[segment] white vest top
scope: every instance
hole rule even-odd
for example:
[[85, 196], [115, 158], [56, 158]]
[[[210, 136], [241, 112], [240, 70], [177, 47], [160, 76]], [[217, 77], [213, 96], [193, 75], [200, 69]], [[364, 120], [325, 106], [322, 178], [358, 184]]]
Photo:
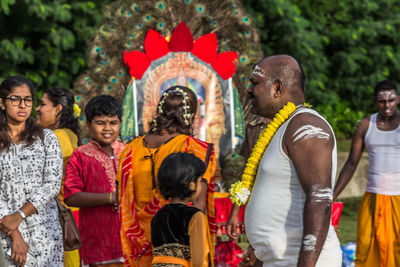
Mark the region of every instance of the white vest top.
[[377, 129], [377, 112], [371, 116], [368, 130], [365, 136], [365, 142], [369, 157], [368, 179], [366, 192], [368, 192], [386, 195], [400, 195], [400, 124], [396, 129], [389, 131], [385, 131]]
[[[305, 194], [300, 184], [294, 167], [292, 162], [282, 149], [282, 140], [288, 124], [293, 117], [300, 113], [307, 112], [311, 113], [323, 119], [316, 111], [305, 108], [300, 108], [277, 131], [261, 160], [258, 170], [255, 183], [248, 203], [245, 212], [245, 224], [246, 232], [249, 241], [255, 250], [255, 255], [263, 262], [264, 266], [296, 266], [300, 249], [302, 244], [303, 228], [303, 214], [305, 198]], [[341, 254], [340, 243], [332, 226], [330, 226], [328, 234], [318, 261], [317, 266], [330, 267], [332, 266], [337, 267], [341, 266]], [[336, 174], [337, 162], [336, 141], [332, 154], [332, 170], [331, 181], [333, 189]]]

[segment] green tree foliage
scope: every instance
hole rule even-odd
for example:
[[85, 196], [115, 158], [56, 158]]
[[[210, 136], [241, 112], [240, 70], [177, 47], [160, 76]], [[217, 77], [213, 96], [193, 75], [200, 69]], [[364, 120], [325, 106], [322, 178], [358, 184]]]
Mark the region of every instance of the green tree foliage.
[[76, 1], [56, 0], [52, 1], [40, 0], [0, 0], [0, 81], [9, 75], [23, 75], [31, 79], [39, 90], [43, 90], [51, 86], [63, 86], [71, 89], [75, 77], [86, 68], [85, 57], [88, 41], [94, 33], [98, 24], [102, 21], [102, 7], [111, 1], [102, 0], [90, 1]]
[[[253, 19], [260, 33], [264, 55], [268, 55], [284, 53], [292, 55], [300, 62], [307, 76], [307, 100], [328, 119], [339, 137], [350, 137], [359, 119], [375, 111], [372, 94], [374, 85], [379, 81], [386, 79], [399, 80], [400, 74], [400, 30], [400, 0], [345, 0], [337, 1], [315, 0], [242, 0], [244, 6]], [[23, 74], [31, 79], [40, 90], [57, 85], [71, 88], [75, 79], [86, 67], [86, 52], [88, 43], [102, 19], [103, 7], [113, 0], [98, 0], [94, 1], [74, 0], [0, 0], [0, 81], [7, 75]]]
[[310, 0], [247, 0], [242, 2], [255, 19], [261, 35], [265, 55], [284, 53], [292, 55], [301, 62], [308, 79], [307, 88], [307, 101], [311, 102], [332, 124], [337, 135], [341, 137], [347, 137], [351, 136], [358, 120], [375, 110], [373, 103], [373, 87], [379, 81], [387, 79], [399, 80], [400, 68], [399, 62], [400, 58], [400, 1], [396, 0], [344, 0], [340, 1]]

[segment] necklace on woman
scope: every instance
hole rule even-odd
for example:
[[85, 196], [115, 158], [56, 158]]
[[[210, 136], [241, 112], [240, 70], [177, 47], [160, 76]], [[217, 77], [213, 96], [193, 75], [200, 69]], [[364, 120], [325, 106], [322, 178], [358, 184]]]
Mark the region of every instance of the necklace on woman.
[[151, 167], [152, 183], [152, 188], [155, 189], [156, 187], [155, 170], [155, 159], [156, 155], [158, 152], [161, 146], [158, 147], [154, 153], [152, 153], [152, 149], [150, 147], [144, 136], [143, 141], [145, 144], [145, 146], [150, 154], [151, 155], [147, 155], [143, 157], [146, 159], [150, 159], [151, 161], [152, 169]]
[[151, 148], [145, 137], [143, 139], [144, 144], [148, 151], [150, 155], [147, 155], [143, 157], [146, 159], [150, 159], [151, 161], [152, 169], [151, 167], [152, 181], [152, 188], [154, 189], [158, 186], [156, 186], [155, 167], [155, 162], [156, 156], [160, 149], [164, 144], [166, 144], [177, 136], [179, 135], [173, 135], [162, 143], [162, 144], [158, 146], [154, 153], [151, 151], [155, 149], [156, 148]]
[[254, 184], [256, 173], [262, 157], [273, 137], [279, 128], [290, 116], [297, 108], [310, 106], [307, 104], [296, 106], [291, 102], [288, 102], [274, 117], [273, 119], [267, 126], [260, 135], [247, 161], [241, 180], [232, 185], [229, 191], [231, 195], [230, 197], [233, 203], [239, 206], [246, 204], [250, 196], [252, 188]]

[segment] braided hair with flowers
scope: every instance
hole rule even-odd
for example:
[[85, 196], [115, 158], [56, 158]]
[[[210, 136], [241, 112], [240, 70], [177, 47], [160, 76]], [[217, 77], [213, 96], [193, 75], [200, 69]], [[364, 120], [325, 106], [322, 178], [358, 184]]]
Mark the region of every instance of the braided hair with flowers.
[[150, 124], [150, 132], [153, 133], [160, 134], [162, 130], [167, 130], [169, 134], [178, 132], [184, 134], [191, 135], [192, 131], [191, 118], [195, 113], [197, 109], [197, 100], [195, 94], [189, 88], [182, 86], [174, 86], [167, 89], [161, 96], [157, 108], [157, 114]]

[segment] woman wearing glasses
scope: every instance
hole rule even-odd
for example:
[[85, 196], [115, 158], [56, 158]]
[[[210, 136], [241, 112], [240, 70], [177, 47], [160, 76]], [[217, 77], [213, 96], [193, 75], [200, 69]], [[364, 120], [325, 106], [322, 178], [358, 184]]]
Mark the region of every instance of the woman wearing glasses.
[[51, 130], [43, 129], [35, 124], [31, 116], [34, 92], [32, 83], [24, 77], [14, 76], [5, 79], [0, 85], [0, 244], [7, 255], [7, 266], [20, 266], [28, 262], [32, 262], [39, 266], [63, 266], [63, 239], [58, 217], [58, 209], [54, 198], [59, 193], [62, 176], [63, 161], [61, 152], [56, 136]]

